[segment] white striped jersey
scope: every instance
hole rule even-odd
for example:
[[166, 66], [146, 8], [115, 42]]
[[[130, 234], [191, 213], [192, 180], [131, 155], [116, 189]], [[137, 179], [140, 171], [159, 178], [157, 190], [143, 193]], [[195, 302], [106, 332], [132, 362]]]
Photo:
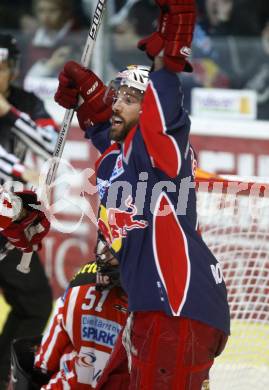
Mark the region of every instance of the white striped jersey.
[[0, 118], [0, 123], [1, 135], [0, 144], [2, 148], [0, 151], [0, 179], [5, 180], [16, 177], [19, 178], [20, 174], [23, 169], [22, 165], [28, 150], [31, 150], [34, 154], [46, 159], [50, 158], [53, 154], [58, 135], [57, 125], [47, 112], [43, 103], [37, 96], [20, 88], [11, 86], [8, 100], [12, 107], [8, 113]]
[[15, 178], [21, 179], [21, 176], [25, 170], [25, 167], [15, 155], [11, 153], [8, 153], [0, 144], [0, 179], [6, 181], [12, 178], [17, 179]]
[[52, 372], [53, 374], [48, 384], [42, 387], [43, 390], [57, 390], [61, 389], [88, 390], [96, 387], [96, 383], [100, 376], [114, 346], [117, 338], [126, 321], [127, 315], [127, 304], [126, 297], [121, 288], [115, 287], [110, 290], [96, 291], [95, 283], [69, 288], [64, 297], [58, 299], [52, 319], [46, 332], [43, 337], [42, 342], [35, 359], [35, 366], [46, 372]]

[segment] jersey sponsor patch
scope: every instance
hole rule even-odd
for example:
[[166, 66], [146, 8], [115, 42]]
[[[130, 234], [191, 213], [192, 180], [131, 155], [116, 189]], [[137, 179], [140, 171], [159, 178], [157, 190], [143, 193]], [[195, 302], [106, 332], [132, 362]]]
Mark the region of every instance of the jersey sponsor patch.
[[121, 330], [121, 326], [116, 322], [107, 320], [100, 317], [89, 315], [83, 315], [81, 323], [81, 339], [85, 341], [91, 341], [101, 345], [106, 346], [112, 348], [114, 345], [119, 334]]
[[107, 190], [110, 186], [110, 182], [107, 180], [103, 180], [97, 177], [97, 188], [99, 195], [101, 199], [103, 198]]
[[115, 165], [110, 178], [110, 182], [111, 182], [115, 179], [119, 177], [124, 171], [123, 163], [122, 158], [122, 154], [120, 154], [117, 158]]
[[103, 180], [97, 177], [97, 188], [101, 199], [103, 198], [107, 190], [111, 185], [112, 181], [119, 177], [124, 171], [122, 154], [120, 154], [117, 158], [115, 165], [112, 172], [111, 176], [109, 180]]
[[82, 346], [79, 353], [75, 363], [76, 367], [76, 371], [78, 383], [87, 384], [94, 388], [96, 387], [97, 382], [101, 375], [104, 368], [109, 357], [108, 353], [101, 351], [96, 350], [98, 349]]

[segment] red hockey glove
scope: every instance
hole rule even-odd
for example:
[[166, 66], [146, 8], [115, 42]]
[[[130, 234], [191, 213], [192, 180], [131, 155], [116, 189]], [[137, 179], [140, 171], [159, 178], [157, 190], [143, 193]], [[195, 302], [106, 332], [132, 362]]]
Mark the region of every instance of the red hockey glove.
[[191, 53], [191, 49], [190, 48], [192, 40], [196, 13], [194, 0], [156, 0], [157, 4], [161, 7], [161, 13], [158, 27], [158, 31], [148, 37], [143, 39], [138, 42], [138, 47], [146, 52], [151, 59], [158, 55], [163, 56], [164, 60], [164, 64], [166, 68], [172, 71], [177, 72], [183, 71], [188, 72], [192, 72], [192, 66], [187, 60]]
[[54, 97], [56, 102], [63, 107], [67, 109], [76, 108], [78, 101], [79, 92], [77, 88], [73, 85], [72, 80], [69, 79], [64, 72], [65, 71], [61, 71], [58, 78], [59, 84], [57, 90]]
[[1, 233], [13, 246], [20, 249], [25, 252], [30, 252], [41, 248], [41, 242], [48, 232], [50, 227], [50, 223], [43, 212], [31, 206], [31, 204], [39, 206], [40, 204], [35, 193], [31, 191], [24, 191], [15, 193], [22, 201], [23, 210], [27, 210], [27, 216], [20, 220], [13, 222], [5, 229]]
[[112, 114], [111, 106], [105, 104], [103, 99], [106, 91], [106, 87], [103, 83], [92, 71], [85, 68], [73, 61], [70, 61], [66, 63], [63, 71], [59, 74], [59, 85], [55, 95], [55, 99], [58, 103], [66, 108], [76, 108], [78, 101], [78, 96], [81, 95], [84, 101], [77, 110], [77, 115], [81, 129], [84, 129], [91, 124], [100, 123], [109, 119]]

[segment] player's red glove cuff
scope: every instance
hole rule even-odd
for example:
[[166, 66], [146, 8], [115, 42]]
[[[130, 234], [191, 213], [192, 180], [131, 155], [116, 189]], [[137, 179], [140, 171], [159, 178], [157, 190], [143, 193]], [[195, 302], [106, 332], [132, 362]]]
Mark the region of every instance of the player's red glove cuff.
[[95, 98], [88, 102], [84, 102], [77, 110], [77, 116], [79, 123], [80, 127], [84, 130], [88, 127], [95, 124], [105, 122], [111, 118], [112, 114], [112, 107], [105, 104], [103, 100], [104, 93], [102, 93], [94, 102]]
[[191, 10], [195, 10], [195, 0], [155, 0], [156, 3], [160, 8], [163, 12], [176, 13], [183, 13], [188, 12]]
[[140, 40], [137, 45], [139, 49], [146, 52], [148, 56], [152, 59], [156, 56], [158, 56], [164, 47], [164, 40], [158, 32], [156, 32], [150, 35], [150, 36]]

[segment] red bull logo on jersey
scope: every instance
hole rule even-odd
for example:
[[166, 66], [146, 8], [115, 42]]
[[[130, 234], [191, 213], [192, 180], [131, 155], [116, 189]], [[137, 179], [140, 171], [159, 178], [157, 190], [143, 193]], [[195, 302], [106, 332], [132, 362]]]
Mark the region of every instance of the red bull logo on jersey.
[[125, 202], [127, 210], [122, 210], [115, 208], [111, 208], [107, 209], [103, 206], [101, 206], [100, 211], [98, 222], [98, 226], [101, 231], [108, 242], [116, 252], [120, 250], [121, 246], [122, 239], [127, 236], [128, 232], [134, 229], [144, 229], [148, 226], [148, 222], [142, 219], [135, 218], [137, 215], [137, 207], [133, 203], [133, 199], [129, 195]]

